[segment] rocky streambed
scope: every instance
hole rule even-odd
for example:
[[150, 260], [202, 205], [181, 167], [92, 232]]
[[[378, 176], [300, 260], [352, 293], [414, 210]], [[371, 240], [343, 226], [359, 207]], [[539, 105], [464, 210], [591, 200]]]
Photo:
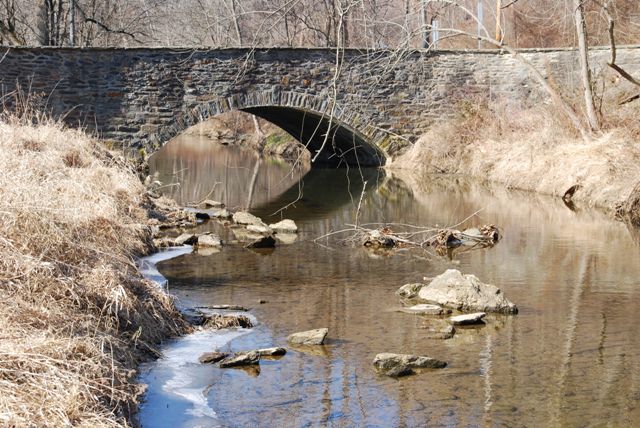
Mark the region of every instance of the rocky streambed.
[[[459, 177], [433, 179], [422, 187], [408, 187], [400, 180], [364, 171], [315, 171], [269, 201], [261, 184], [270, 182], [268, 176], [256, 179], [255, 191], [263, 198], [248, 211], [268, 226], [290, 217], [299, 229], [292, 244], [278, 239], [274, 249], [250, 249], [236, 237], [234, 230], [249, 233], [248, 227], [209, 219], [186, 231], [198, 235], [218, 235], [223, 244], [214, 252], [198, 250], [158, 264], [180, 306], [211, 314], [246, 316], [254, 326], [202, 331], [167, 345], [163, 356], [143, 377], [149, 388], [141, 413], [142, 426], [262, 426], [266, 423], [276, 426], [417, 426], [434, 425], [579, 426], [603, 419], [615, 425], [640, 424], [634, 400], [640, 388], [633, 375], [640, 353], [640, 343], [628, 327], [638, 321], [634, 303], [640, 297], [634, 260], [640, 255], [635, 232], [597, 212], [571, 212], [561, 201], [468, 182]], [[497, 244], [469, 251], [465, 245], [441, 253], [406, 247], [369, 249], [332, 233], [356, 221], [360, 228], [398, 230], [398, 224], [431, 225], [437, 230], [455, 229], [465, 233], [480, 225], [499, 225], [502, 237]], [[223, 202], [230, 213], [240, 210], [225, 195], [224, 186], [200, 186], [208, 167], [169, 158], [162, 162], [165, 180], [185, 168], [198, 176], [191, 186], [186, 179], [180, 190], [184, 203], [209, 199]], [[220, 368], [219, 363], [202, 363], [197, 360], [205, 353], [240, 354], [285, 347], [284, 356], [260, 356], [257, 364], [234, 368]], [[327, 327], [328, 331], [322, 345], [298, 345], [287, 340], [291, 334]], [[446, 280], [441, 287], [429, 288], [443, 275], [478, 291], [461, 293]], [[219, 182], [241, 170], [233, 166], [208, 181]], [[478, 213], [464, 224], [457, 224], [472, 213]], [[452, 292], [463, 303], [449, 299]]]

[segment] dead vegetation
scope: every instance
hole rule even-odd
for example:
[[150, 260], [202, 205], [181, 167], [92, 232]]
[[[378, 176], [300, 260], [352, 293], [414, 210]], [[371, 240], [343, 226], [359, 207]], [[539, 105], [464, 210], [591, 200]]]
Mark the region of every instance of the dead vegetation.
[[[404, 224], [392, 224], [381, 226], [374, 224], [365, 224], [361, 225], [346, 225], [352, 228], [335, 231], [315, 239], [316, 243], [331, 236], [342, 236], [338, 243], [359, 244], [372, 251], [386, 251], [400, 249], [421, 249], [426, 251], [433, 250], [439, 256], [451, 256], [451, 251], [464, 247], [464, 251], [492, 247], [498, 243], [502, 235], [500, 231], [496, 226], [492, 224], [469, 228], [462, 231], [455, 229], [458, 225], [446, 228], [426, 227]], [[469, 219], [465, 219], [461, 224]]]
[[216, 329], [222, 329], [235, 327], [248, 328], [252, 328], [253, 324], [247, 316], [243, 315], [233, 315], [215, 314], [205, 316], [204, 327]]
[[3, 303], [0, 309], [0, 426], [128, 426], [140, 390], [134, 380], [136, 364], [154, 352], [154, 347], [162, 338], [185, 331], [186, 327], [169, 297], [139, 275], [132, 258], [149, 250], [150, 235], [146, 210], [141, 206], [145, 200], [145, 189], [127, 164], [81, 132], [66, 130], [54, 122], [33, 126], [20, 119], [0, 118], [0, 294]]
[[619, 113], [608, 126], [608, 130], [588, 141], [577, 135], [560, 116], [551, 114], [543, 107], [520, 110], [498, 102], [491, 106], [467, 102], [460, 106], [458, 117], [434, 125], [410, 150], [391, 163], [390, 168], [407, 169], [422, 175], [437, 173], [462, 174], [502, 183], [511, 188], [529, 190], [562, 197], [572, 188], [571, 200], [577, 203], [613, 210], [629, 197], [640, 176], [640, 147], [636, 144], [638, 132], [637, 108], [630, 106], [626, 116]]

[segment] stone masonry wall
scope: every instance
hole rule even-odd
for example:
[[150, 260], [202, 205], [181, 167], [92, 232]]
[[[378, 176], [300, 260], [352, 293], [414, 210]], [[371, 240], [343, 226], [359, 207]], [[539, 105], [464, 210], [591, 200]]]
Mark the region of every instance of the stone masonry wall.
[[[84, 48], [10, 48], [0, 64], [0, 93], [6, 106], [11, 104], [16, 88], [43, 95], [42, 99], [55, 117], [63, 117], [68, 124], [86, 127], [106, 139], [119, 141], [128, 146], [145, 148], [150, 153], [188, 127], [213, 115], [235, 109], [276, 106], [293, 108], [333, 116], [338, 123], [353, 130], [387, 154], [414, 141], [435, 119], [452, 114], [460, 100], [471, 100], [479, 97], [504, 98], [517, 106], [547, 101], [524, 65], [510, 55], [494, 51], [410, 51], [400, 57], [387, 51], [346, 50], [339, 62], [340, 72], [334, 86], [333, 78], [336, 73], [336, 51], [332, 49], [254, 49]], [[522, 55], [545, 73], [551, 73], [557, 87], [570, 88], [577, 86], [578, 59], [575, 50], [524, 51]], [[634, 71], [640, 69], [640, 47], [619, 48], [618, 63]], [[606, 49], [595, 49], [591, 53], [596, 70], [602, 67], [609, 54]], [[336, 105], [330, 103], [335, 93]]]

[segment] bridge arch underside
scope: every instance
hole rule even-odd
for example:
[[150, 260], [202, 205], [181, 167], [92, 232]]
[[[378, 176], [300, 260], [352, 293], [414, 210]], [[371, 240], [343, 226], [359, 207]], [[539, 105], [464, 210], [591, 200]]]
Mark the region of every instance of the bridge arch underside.
[[350, 165], [369, 166], [380, 166], [385, 164], [385, 156], [379, 149], [362, 134], [336, 119], [305, 109], [294, 107], [272, 106], [258, 106], [238, 109], [264, 119], [281, 128], [305, 146], [310, 152], [315, 165], [328, 166]]

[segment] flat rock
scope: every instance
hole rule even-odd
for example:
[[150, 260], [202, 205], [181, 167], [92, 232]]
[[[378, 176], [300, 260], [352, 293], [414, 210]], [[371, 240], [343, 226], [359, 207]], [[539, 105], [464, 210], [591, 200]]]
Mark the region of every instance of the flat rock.
[[404, 285], [397, 290], [395, 294], [401, 297], [409, 299], [417, 297], [419, 292], [421, 288], [427, 284], [421, 283], [410, 283]]
[[297, 233], [298, 229], [294, 221], [289, 219], [285, 219], [277, 223], [273, 223], [268, 226], [277, 233]]
[[176, 246], [189, 245], [193, 245], [197, 243], [198, 239], [198, 237], [194, 234], [189, 233], [185, 233], [180, 235], [174, 239]]
[[208, 353], [204, 353], [199, 357], [198, 361], [203, 364], [212, 364], [222, 360], [228, 357], [230, 355], [229, 354], [221, 352], [206, 352]]
[[418, 293], [418, 297], [425, 301], [465, 312], [481, 311], [514, 314], [518, 312], [517, 306], [505, 298], [501, 290], [493, 285], [482, 283], [475, 275], [464, 275], [456, 269], [449, 269], [442, 274], [434, 278], [428, 285], [421, 288]]
[[276, 240], [271, 236], [263, 236], [246, 245], [244, 246], [247, 248], [274, 248], [276, 244]]
[[232, 217], [234, 222], [238, 224], [245, 225], [249, 225], [266, 226], [260, 218], [253, 215], [247, 212], [240, 211], [235, 213], [234, 213]]
[[401, 377], [415, 374], [415, 373], [412, 368], [409, 367], [405, 365], [398, 365], [384, 372], [384, 374], [390, 377]]
[[247, 352], [236, 353], [231, 356], [226, 358], [220, 362], [219, 367], [224, 368], [240, 366], [251, 365], [259, 364], [260, 354], [256, 351], [251, 351]]
[[375, 356], [373, 363], [375, 367], [381, 370], [388, 370], [400, 366], [404, 366], [412, 369], [415, 368], [442, 368], [446, 367], [447, 363], [436, 359], [424, 356], [419, 356], [407, 354], [381, 353]]
[[207, 199], [202, 202], [201, 205], [202, 206], [206, 208], [220, 208], [224, 207], [224, 204], [221, 202], [213, 200]]
[[454, 325], [467, 325], [483, 323], [482, 319], [486, 316], [486, 313], [482, 312], [467, 314], [456, 316], [449, 318], [449, 321]]
[[431, 323], [421, 326], [426, 330], [425, 337], [429, 339], [444, 340], [450, 339], [454, 337], [456, 331], [454, 326], [443, 320], [442, 323], [433, 324]]
[[285, 355], [287, 351], [285, 348], [279, 347], [274, 347], [270, 348], [265, 348], [256, 350], [256, 352], [258, 352], [261, 357], [266, 356], [280, 356]]
[[197, 243], [198, 247], [218, 247], [222, 246], [222, 241], [218, 235], [210, 234], [206, 234], [204, 235], [199, 235]]
[[270, 227], [262, 225], [255, 225], [251, 224], [247, 226], [247, 230], [251, 232], [262, 234], [269, 234], [269, 235], [273, 233], [273, 231]]
[[401, 311], [407, 313], [427, 315], [443, 315], [452, 313], [451, 309], [446, 309], [440, 306], [431, 304], [420, 304], [409, 307], [403, 308], [402, 307]]
[[328, 328], [322, 328], [301, 332], [293, 333], [287, 337], [287, 341], [293, 344], [304, 345], [322, 345], [328, 333]]
[[210, 211], [209, 213], [210, 217], [215, 218], [227, 219], [231, 217], [232, 217], [232, 215], [228, 210], [224, 209], [220, 209], [218, 210]]

